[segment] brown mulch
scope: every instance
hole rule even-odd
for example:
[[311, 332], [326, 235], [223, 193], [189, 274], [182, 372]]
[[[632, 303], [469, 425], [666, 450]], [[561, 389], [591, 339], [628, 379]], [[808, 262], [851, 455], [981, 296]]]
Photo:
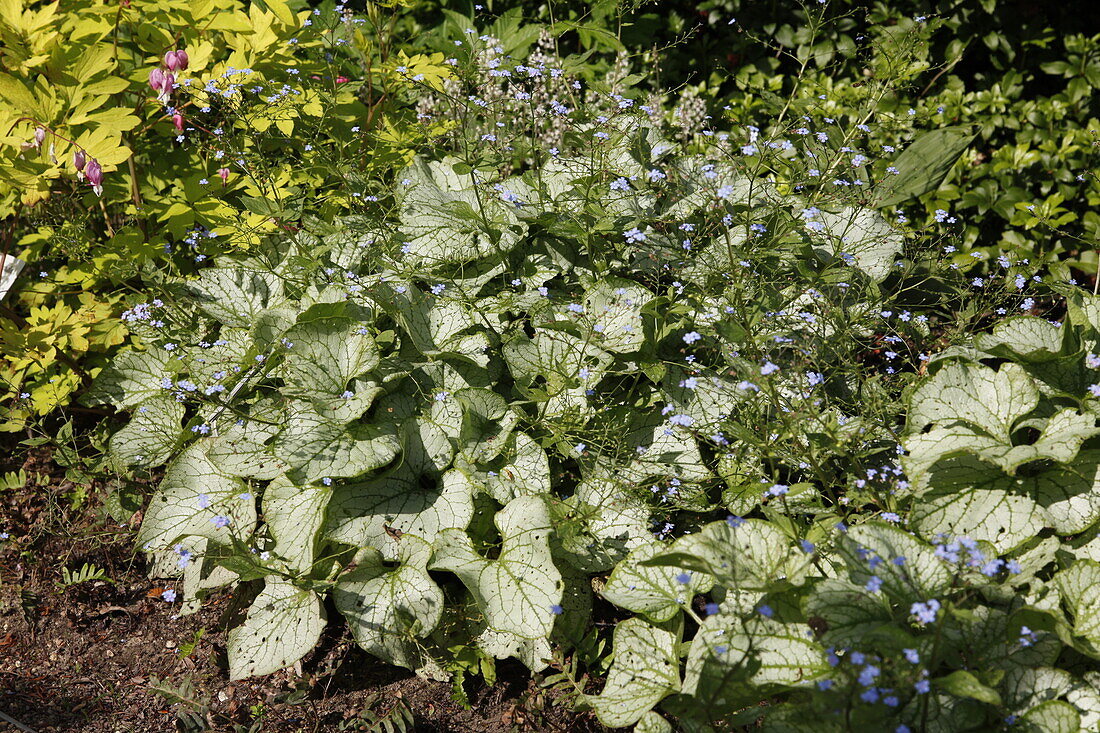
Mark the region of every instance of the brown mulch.
[[[228, 593], [207, 599], [199, 613], [176, 619], [177, 606], [159, 598], [166, 586], [147, 579], [142, 555], [133, 553], [133, 526], [120, 526], [102, 510], [103, 488], [93, 483], [83, 504], [75, 509], [69, 497], [75, 487], [50, 459], [49, 449], [35, 448], [14, 459], [16, 451], [0, 445], [0, 474], [21, 468], [49, 479], [0, 492], [0, 532], [11, 533], [0, 545], [0, 731], [75, 732], [98, 733], [203, 730], [247, 733], [370, 730], [369, 721], [405, 710], [413, 722], [409, 730], [478, 732], [603, 730], [590, 715], [574, 713], [535, 684], [525, 668], [513, 662], [499, 662], [496, 686], [468, 680], [469, 710], [452, 701], [450, 684], [427, 681], [366, 655], [354, 644], [336, 613], [319, 646], [296, 667], [262, 678], [229, 683], [225, 655], [225, 618], [235, 609]], [[108, 578], [60, 588], [61, 568], [77, 570], [86, 562], [105, 570]], [[181, 704], [155, 692], [166, 687], [192, 702]], [[202, 721], [187, 729], [186, 720]]]

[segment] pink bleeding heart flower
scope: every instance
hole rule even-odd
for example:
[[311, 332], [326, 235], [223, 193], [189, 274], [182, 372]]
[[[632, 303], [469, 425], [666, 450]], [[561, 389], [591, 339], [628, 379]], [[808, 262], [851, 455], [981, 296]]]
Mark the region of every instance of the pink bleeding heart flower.
[[184, 118], [182, 114], [178, 112], [172, 115], [172, 120], [178, 132], [184, 132]]
[[87, 157], [83, 151], [79, 150], [73, 154], [73, 164], [77, 172], [77, 176], [78, 180], [82, 180], [85, 178], [84, 169], [87, 163]]
[[335, 83], [341, 84], [345, 83], [349, 81], [349, 78], [341, 75], [336, 77], [335, 81], [337, 82]]
[[226, 185], [227, 180], [230, 172], [228, 168], [223, 167], [218, 169], [217, 174], [221, 178], [223, 182], [223, 186]]
[[34, 135], [34, 147], [37, 148], [41, 146], [44, 141], [46, 137], [47, 132], [44, 127], [40, 126], [36, 128]]
[[164, 88], [165, 76], [165, 72], [159, 67], [155, 67], [150, 73], [148, 82], [151, 88], [159, 95]]
[[103, 191], [102, 183], [103, 175], [102, 168], [97, 160], [92, 159], [87, 162], [84, 170], [86, 177], [93, 187], [93, 191], [100, 197]]
[[170, 71], [175, 72], [186, 70], [189, 62], [189, 58], [186, 51], [180, 50], [176, 51], [170, 51], [165, 55], [164, 62]]
[[158, 99], [166, 104], [169, 100], [174, 89], [175, 83], [175, 75], [169, 72], [164, 74], [164, 78], [163, 87], [158, 95]]

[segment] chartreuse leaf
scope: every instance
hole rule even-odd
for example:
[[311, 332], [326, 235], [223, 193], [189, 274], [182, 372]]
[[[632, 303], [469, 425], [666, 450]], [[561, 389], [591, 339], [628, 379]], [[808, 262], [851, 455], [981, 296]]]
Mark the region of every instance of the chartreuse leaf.
[[283, 475], [268, 484], [263, 497], [263, 513], [269, 532], [275, 540], [274, 554], [286, 560], [289, 568], [301, 574], [309, 574], [313, 566], [320, 541], [326, 507], [332, 494], [332, 488], [322, 485], [297, 487]]
[[269, 674], [292, 664], [314, 648], [319, 638], [326, 620], [324, 608], [319, 597], [311, 591], [300, 589], [281, 579], [270, 577], [265, 580], [265, 587], [252, 603], [244, 623], [230, 630], [226, 642], [229, 661], [230, 680], [238, 680], [254, 676]]
[[321, 415], [310, 405], [301, 401], [293, 401], [288, 405], [286, 423], [273, 441], [273, 451], [290, 466], [288, 478], [302, 484], [314, 482], [324, 477], [353, 477], [385, 466], [397, 456], [400, 446], [394, 427], [390, 425], [379, 426], [359, 424], [347, 425], [336, 419]]
[[690, 602], [695, 595], [706, 592], [713, 586], [713, 577], [703, 572], [689, 572], [675, 567], [646, 565], [645, 561], [659, 554], [666, 547], [654, 540], [637, 548], [615, 566], [602, 592], [607, 600], [623, 609], [640, 614], [657, 623], [662, 623], [676, 616], [682, 606]]
[[476, 552], [468, 535], [459, 529], [444, 529], [437, 540], [432, 569], [453, 571], [469, 590], [484, 614], [489, 628], [527, 638], [545, 637], [551, 632], [563, 591], [562, 577], [553, 562], [549, 547], [550, 521], [549, 511], [542, 497], [524, 496], [512, 501], [495, 516], [495, 523], [503, 538], [498, 558], [486, 560]]
[[875, 208], [891, 207], [934, 190], [944, 181], [952, 167], [976, 135], [970, 128], [957, 126], [936, 129], [920, 134], [894, 161], [892, 167], [898, 169], [898, 174], [890, 176], [877, 183], [872, 204]]
[[955, 362], [946, 366], [919, 386], [911, 396], [906, 429], [912, 433], [918, 432], [929, 424], [960, 421], [971, 425], [1006, 444], [1011, 444], [1011, 433], [1017, 420], [1033, 410], [1038, 405], [1039, 393], [1033, 380], [1016, 364], [1005, 364], [997, 371], [981, 365], [971, 365]]
[[617, 728], [635, 724], [660, 701], [680, 689], [679, 655], [680, 631], [678, 623], [670, 630], [652, 625], [639, 618], [630, 618], [616, 625], [612, 642], [613, 659], [604, 687], [599, 695], [586, 695], [585, 700], [592, 707], [601, 723], [609, 727]]
[[992, 705], [1000, 706], [1002, 704], [1000, 696], [994, 689], [984, 684], [972, 673], [964, 670], [957, 670], [948, 675], [934, 680], [935, 686], [942, 690], [958, 697], [971, 698]]
[[110, 453], [128, 465], [149, 467], [161, 465], [168, 461], [183, 437], [182, 424], [185, 412], [185, 407], [172, 396], [163, 393], [152, 397], [139, 405], [133, 410], [131, 420], [110, 438], [109, 447]]
[[[254, 501], [240, 498], [247, 488], [240, 480], [221, 473], [205, 454], [205, 446], [200, 441], [190, 445], [173, 461], [149, 503], [137, 539], [138, 545], [156, 548], [168, 547], [184, 537], [193, 536], [205, 537], [220, 542], [226, 542], [230, 532], [247, 536], [254, 528], [256, 517]], [[229, 518], [229, 527], [218, 527], [212, 520], [219, 516]]]
[[1090, 560], [1077, 560], [1072, 566], [1057, 573], [1054, 577], [1054, 581], [1068, 614], [1073, 635], [1083, 643], [1078, 646], [1078, 650], [1100, 659], [1100, 563]]
[[400, 537], [398, 566], [391, 568], [383, 564], [381, 555], [375, 551], [360, 559], [358, 567], [340, 578], [333, 590], [333, 599], [337, 609], [348, 621], [356, 641], [364, 650], [388, 663], [416, 670], [426, 662], [424, 646], [419, 640], [436, 628], [442, 616], [444, 601], [443, 592], [427, 572], [427, 566], [432, 554], [431, 544], [416, 536], [409, 534]]
[[422, 477], [403, 467], [370, 479], [340, 484], [336, 487], [326, 521], [326, 534], [332, 540], [359, 547], [372, 547], [380, 551], [387, 560], [397, 559], [400, 551], [400, 533], [408, 533], [434, 543], [444, 529], [464, 530], [474, 516], [473, 487], [465, 474], [456, 469], [449, 470], [440, 478]]

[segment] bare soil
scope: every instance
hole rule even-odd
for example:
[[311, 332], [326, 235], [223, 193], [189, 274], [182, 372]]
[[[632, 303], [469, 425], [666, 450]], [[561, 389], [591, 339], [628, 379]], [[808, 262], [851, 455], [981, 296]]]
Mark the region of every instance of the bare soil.
[[[226, 672], [225, 621], [237, 611], [228, 593], [208, 599], [199, 613], [177, 619], [177, 605], [162, 600], [163, 585], [147, 579], [143, 557], [133, 551], [133, 526], [120, 526], [103, 511], [104, 489], [92, 483], [87, 500], [75, 510], [67, 496], [73, 488], [45, 449], [37, 448], [15, 459], [13, 450], [0, 445], [0, 473], [20, 469], [47, 476], [48, 481], [0, 491], [0, 531], [11, 535], [0, 543], [0, 731], [111, 733], [212, 730], [246, 733], [367, 730], [380, 718], [406, 722], [406, 730], [472, 732], [604, 730], [590, 715], [571, 712], [569, 706], [540, 688], [521, 664], [499, 663], [496, 686], [467, 681], [470, 705], [466, 710], [451, 699], [451, 685], [422, 680], [402, 669], [386, 665], [360, 651], [340, 621], [331, 623], [318, 647], [296, 667], [267, 677], [231, 683]], [[62, 568], [77, 570], [87, 562], [103, 569], [108, 579], [59, 587]], [[177, 698], [157, 694], [157, 689], [175, 690]]]

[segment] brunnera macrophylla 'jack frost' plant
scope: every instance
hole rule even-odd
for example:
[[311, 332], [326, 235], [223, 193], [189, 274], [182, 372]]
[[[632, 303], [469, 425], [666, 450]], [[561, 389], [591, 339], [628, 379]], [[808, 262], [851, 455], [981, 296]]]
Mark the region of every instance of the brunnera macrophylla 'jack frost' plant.
[[[633, 101], [615, 92], [590, 109], [564, 98], [538, 112], [559, 119], [560, 147], [538, 148], [524, 119], [501, 117], [473, 86], [435, 89], [455, 122], [432, 157], [418, 158], [385, 189], [362, 197], [361, 213], [270, 238], [247, 259], [227, 257], [192, 279], [165, 278], [162, 294], [123, 316], [148, 347], [123, 353], [99, 376], [87, 398], [130, 413], [109, 444], [117, 461], [139, 470], [168, 464], [137, 537], [158, 577], [180, 576], [185, 612], [216, 587], [247, 584], [259, 593], [227, 641], [232, 678], [264, 674], [291, 664], [313, 649], [332, 603], [370, 654], [429, 676], [446, 677], [455, 643], [541, 671], [586, 634], [595, 593], [620, 611], [604, 685], [577, 698], [608, 726], [670, 731], [664, 711], [692, 730], [731, 720], [777, 728], [867, 725], [912, 730], [986, 729], [995, 720], [1094, 720], [1092, 681], [1055, 667], [1062, 648], [1091, 655], [1089, 549], [1071, 549], [1093, 522], [1074, 518], [1073, 505], [1091, 505], [1092, 484], [1059, 480], [1088, 465], [1093, 430], [1087, 373], [1071, 381], [1086, 348], [1083, 320], [1059, 327], [1029, 316], [1008, 319], [969, 346], [920, 359], [967, 298], [907, 234], [866, 203], [870, 171], [839, 185], [815, 183], [810, 172], [851, 170], [852, 132], [831, 149], [828, 133], [772, 140], [752, 128], [713, 135], [711, 145], [686, 150], [672, 144]], [[810, 160], [820, 168], [769, 165], [770, 156]], [[556, 68], [522, 63], [531, 85]], [[906, 386], [912, 413], [903, 431], [898, 405]], [[1011, 262], [997, 284], [1009, 292], [1019, 267]], [[522, 79], [509, 88], [513, 97], [530, 94]], [[1026, 332], [1039, 346], [1014, 352]]]

